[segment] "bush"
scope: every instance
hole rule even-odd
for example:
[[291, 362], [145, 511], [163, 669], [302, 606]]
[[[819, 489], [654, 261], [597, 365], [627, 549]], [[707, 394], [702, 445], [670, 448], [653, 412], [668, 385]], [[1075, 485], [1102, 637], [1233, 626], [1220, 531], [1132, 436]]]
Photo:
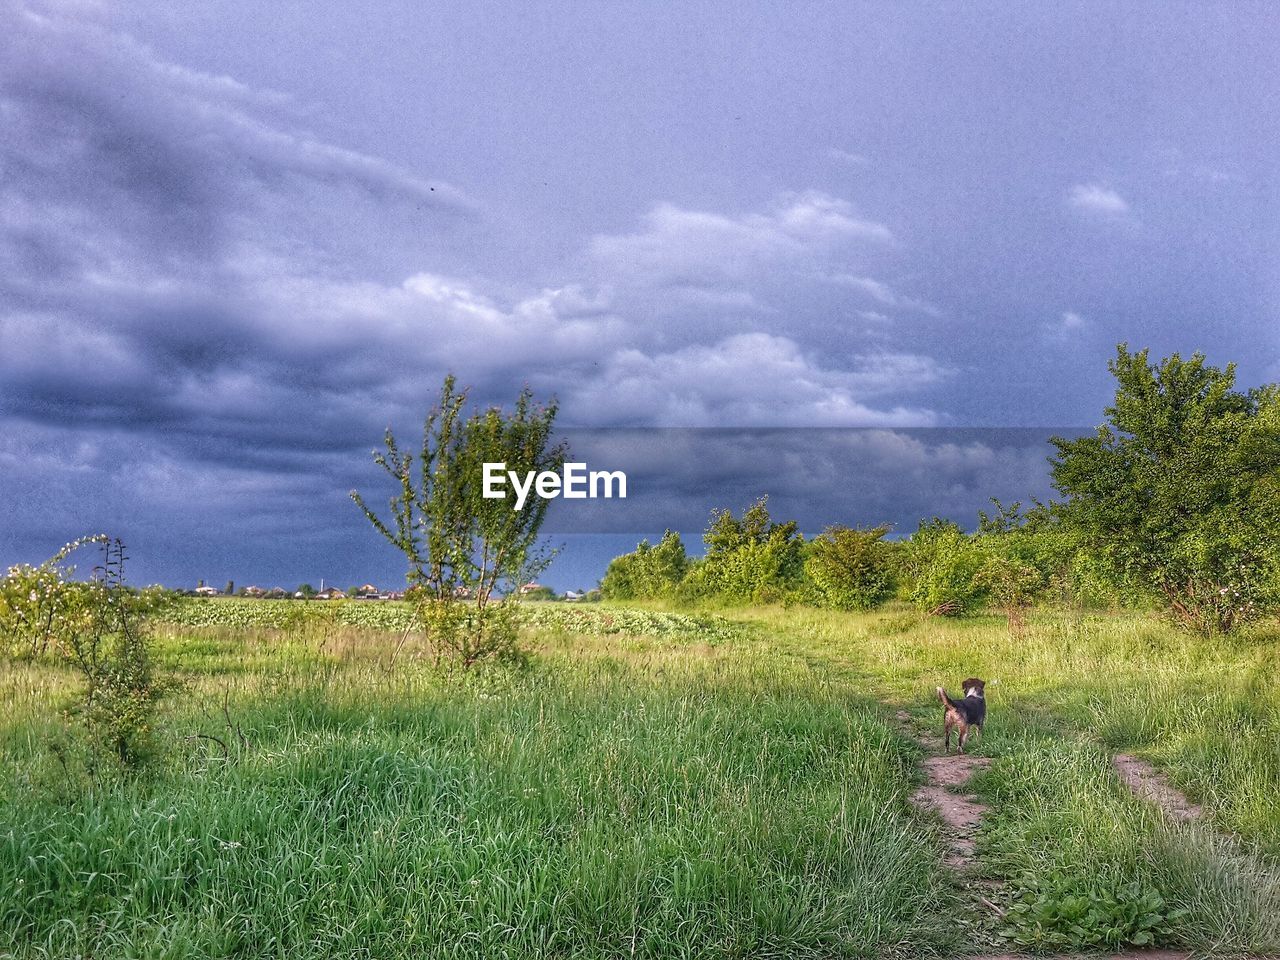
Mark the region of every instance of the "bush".
[[981, 546], [952, 522], [935, 518], [922, 523], [907, 543], [905, 566], [911, 579], [910, 599], [920, 608], [936, 615], [957, 616], [970, 612], [986, 599], [986, 589], [978, 582], [978, 574], [986, 562], [987, 555]]
[[416, 620], [424, 626], [428, 639], [435, 651], [437, 663], [442, 660], [459, 665], [465, 670], [484, 660], [503, 662], [521, 662], [526, 658], [519, 645], [519, 605], [512, 599], [490, 603], [482, 607], [471, 604], [425, 599], [416, 604]]
[[757, 501], [738, 518], [727, 510], [714, 510], [703, 539], [708, 549], [705, 557], [693, 565], [684, 583], [683, 592], [686, 597], [717, 599], [732, 603], [768, 603], [787, 599], [800, 589], [803, 581], [804, 557], [804, 542], [795, 521], [774, 522], [767, 512], [767, 497]]
[[601, 589], [605, 598], [623, 600], [668, 598], [675, 595], [689, 569], [690, 565], [683, 543], [678, 533], [667, 530], [656, 546], [651, 546], [647, 540], [641, 541], [635, 552], [618, 557], [611, 562], [601, 583]]
[[[150, 752], [151, 726], [159, 688], [153, 678], [149, 635], [145, 619], [168, 602], [161, 591], [132, 592], [124, 583], [124, 545], [118, 540], [101, 535], [74, 541], [40, 567], [14, 567], [0, 584], [0, 631], [8, 640], [8, 650], [26, 658], [57, 654], [84, 677], [84, 693], [72, 712], [81, 719], [93, 745], [125, 769], [136, 768]], [[65, 561], [77, 550], [93, 543], [103, 551], [103, 561], [87, 583], [70, 580], [74, 570]]]
[[867, 610], [881, 603], [891, 595], [893, 584], [890, 547], [883, 540], [889, 528], [884, 526], [863, 530], [840, 526], [830, 526], [812, 542], [804, 569], [812, 588], [812, 596], [816, 605], [844, 610]]

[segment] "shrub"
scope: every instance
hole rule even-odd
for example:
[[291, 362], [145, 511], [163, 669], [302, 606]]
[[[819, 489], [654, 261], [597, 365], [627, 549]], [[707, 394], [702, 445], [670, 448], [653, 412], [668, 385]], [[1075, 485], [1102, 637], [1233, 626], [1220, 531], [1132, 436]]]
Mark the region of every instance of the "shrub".
[[711, 598], [733, 603], [767, 603], [786, 599], [798, 590], [802, 584], [804, 557], [804, 542], [794, 521], [774, 522], [768, 513], [766, 497], [757, 501], [738, 518], [727, 510], [713, 510], [704, 539], [707, 549], [706, 556], [693, 565], [684, 584], [683, 593], [689, 598]]
[[889, 528], [884, 526], [863, 530], [840, 526], [830, 526], [812, 542], [804, 569], [812, 586], [813, 598], [818, 605], [845, 610], [867, 610], [881, 603], [891, 595], [893, 583], [890, 548], [883, 540]]
[[[125, 548], [119, 540], [100, 535], [71, 542], [41, 567], [14, 567], [0, 585], [0, 630], [9, 637], [9, 647], [23, 656], [58, 655], [80, 672], [85, 684], [81, 698], [73, 712], [80, 717], [94, 746], [105, 752], [124, 769], [137, 767], [149, 752], [151, 727], [159, 687], [154, 680], [146, 618], [168, 602], [161, 591], [132, 592], [124, 583]], [[75, 569], [65, 563], [77, 549], [95, 544], [103, 551], [103, 561], [87, 583], [70, 580]]]
[[635, 552], [617, 557], [611, 562], [601, 583], [601, 589], [604, 596], [610, 599], [658, 599], [675, 595], [689, 569], [690, 565], [683, 543], [678, 533], [667, 530], [656, 546], [651, 546], [647, 540], [641, 541]]
[[980, 545], [952, 522], [935, 519], [923, 522], [908, 542], [904, 565], [911, 579], [910, 599], [920, 608], [936, 615], [957, 616], [971, 611], [985, 599], [986, 591], [978, 581], [978, 573], [985, 563], [986, 555]]

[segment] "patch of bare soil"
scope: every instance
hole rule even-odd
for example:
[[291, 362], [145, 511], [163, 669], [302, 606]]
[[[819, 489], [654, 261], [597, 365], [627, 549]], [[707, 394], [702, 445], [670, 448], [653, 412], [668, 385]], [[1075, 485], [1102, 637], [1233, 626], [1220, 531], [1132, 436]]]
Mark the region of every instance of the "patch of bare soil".
[[[1184, 952], [1161, 950], [1135, 950], [1124, 952], [1107, 954], [1103, 955], [1096, 954], [1088, 955], [1096, 960], [1188, 960], [1190, 954]], [[1024, 955], [1008, 954], [1000, 954], [967, 958], [967, 960], [1025, 960]], [[1041, 960], [1079, 960], [1080, 956], [1072, 954], [1045, 958]]]
[[[945, 825], [949, 851], [943, 862], [952, 869], [964, 869], [973, 860], [977, 827], [988, 808], [965, 789], [972, 776], [991, 762], [988, 758], [955, 753], [948, 755], [943, 753], [944, 745], [940, 738], [928, 735], [916, 735], [916, 739], [929, 753], [922, 765], [925, 781], [912, 796], [912, 801], [917, 807], [935, 812]], [[911, 718], [904, 710], [896, 716], [906, 724]]]
[[1168, 783], [1164, 776], [1150, 763], [1140, 758], [1126, 754], [1118, 754], [1113, 757], [1113, 766], [1122, 780], [1134, 794], [1156, 805], [1171, 819], [1180, 822], [1194, 821], [1202, 817], [1202, 808], [1189, 800], [1179, 791]]

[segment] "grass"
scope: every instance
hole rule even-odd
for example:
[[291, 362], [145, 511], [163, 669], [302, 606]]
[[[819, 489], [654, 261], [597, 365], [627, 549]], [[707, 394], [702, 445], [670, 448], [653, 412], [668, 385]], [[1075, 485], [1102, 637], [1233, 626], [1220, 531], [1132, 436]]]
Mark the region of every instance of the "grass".
[[[1275, 638], [1196, 642], [1144, 617], [1037, 616], [1019, 638], [993, 618], [951, 623], [897, 611], [860, 615], [760, 608], [708, 619], [661, 612], [539, 606], [530, 665], [446, 677], [413, 644], [388, 668], [399, 633], [338, 610], [261, 627], [250, 608], [193, 608], [159, 636], [159, 661], [180, 686], [166, 697], [156, 739], [170, 745], [145, 780], [89, 782], [50, 747], [68, 739], [58, 708], [72, 696], [74, 677], [53, 665], [0, 664], [0, 955], [191, 957], [716, 957], [945, 956], [987, 947], [1109, 946], [1151, 930], [1154, 941], [1228, 955], [1280, 947], [1276, 870], [1280, 841]], [[942, 871], [943, 838], [936, 824], [909, 806], [920, 753], [892, 718], [900, 706], [931, 727], [939, 722], [932, 687], [972, 674], [995, 678], [988, 737], [975, 748], [995, 761], [974, 786], [992, 808], [979, 840], [979, 862], [1006, 917], [996, 919]], [[1208, 807], [1209, 825], [1178, 828], [1123, 790], [1108, 768], [1109, 748], [1141, 751]]]
[[[816, 684], [803, 665], [737, 657], [727, 641], [712, 646], [666, 637], [547, 633], [534, 667], [446, 680], [419, 658], [384, 669], [392, 635], [359, 634], [331, 650], [270, 632], [167, 637], [162, 658], [185, 673], [185, 690], [167, 701], [164, 729], [226, 736], [222, 704], [250, 741], [225, 761], [203, 741], [144, 783], [116, 784], [52, 800], [48, 785], [60, 772], [40, 744], [57, 729], [51, 708], [70, 678], [46, 667], [15, 669], [5, 675], [7, 780], [0, 805], [0, 891], [0, 948], [22, 956], [471, 956], [475, 957], [864, 956], [896, 942], [944, 952], [954, 937], [942, 922], [952, 893], [934, 870], [938, 838], [907, 806], [915, 755], [870, 706], [833, 685]], [[220, 645], [229, 669], [211, 668]]]

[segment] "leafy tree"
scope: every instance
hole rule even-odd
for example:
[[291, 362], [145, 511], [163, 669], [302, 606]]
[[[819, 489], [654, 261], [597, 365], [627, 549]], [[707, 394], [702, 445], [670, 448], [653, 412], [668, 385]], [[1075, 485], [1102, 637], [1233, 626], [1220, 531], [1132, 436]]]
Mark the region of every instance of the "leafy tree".
[[815, 600], [819, 605], [845, 610], [866, 610], [878, 605], [891, 595], [893, 583], [890, 546], [882, 540], [890, 528], [882, 526], [864, 530], [841, 526], [830, 526], [812, 542], [804, 570], [814, 589]]
[[[403, 450], [389, 428], [385, 436], [385, 452], [374, 452], [374, 461], [396, 481], [398, 492], [390, 498], [388, 519], [381, 518], [355, 490], [350, 494], [374, 528], [403, 553], [408, 564], [407, 581], [416, 596], [423, 598], [416, 609], [440, 653], [451, 655], [466, 668], [482, 658], [514, 652], [516, 630], [513, 606], [519, 584], [531, 581], [550, 563], [551, 553], [538, 550], [537, 541], [549, 501], [535, 495], [518, 511], [509, 499], [483, 498], [483, 463], [502, 462], [518, 473], [560, 470], [567, 448], [552, 443], [551, 432], [557, 410], [555, 400], [544, 406], [535, 405], [530, 389], [521, 391], [510, 413], [497, 406], [466, 414], [467, 392], [456, 390], [453, 375], [444, 380], [438, 405], [426, 417], [420, 451]], [[494, 603], [502, 595], [510, 601]]]
[[1117, 382], [1115, 401], [1106, 411], [1108, 422], [1093, 435], [1075, 439], [1054, 438], [1057, 455], [1051, 461], [1055, 487], [1069, 498], [1066, 513], [1095, 557], [1115, 578], [1164, 603], [1180, 623], [1201, 633], [1225, 632], [1277, 608], [1280, 579], [1280, 391], [1276, 384], [1246, 392], [1236, 391], [1234, 364], [1221, 369], [1208, 365], [1199, 353], [1184, 361], [1177, 353], [1155, 365], [1148, 362], [1148, 350], [1132, 354], [1122, 343], [1109, 367]]
[[297, 589], [296, 593], [302, 594], [304, 598], [309, 599], [315, 596], [317, 591], [311, 583], [301, 583]]

